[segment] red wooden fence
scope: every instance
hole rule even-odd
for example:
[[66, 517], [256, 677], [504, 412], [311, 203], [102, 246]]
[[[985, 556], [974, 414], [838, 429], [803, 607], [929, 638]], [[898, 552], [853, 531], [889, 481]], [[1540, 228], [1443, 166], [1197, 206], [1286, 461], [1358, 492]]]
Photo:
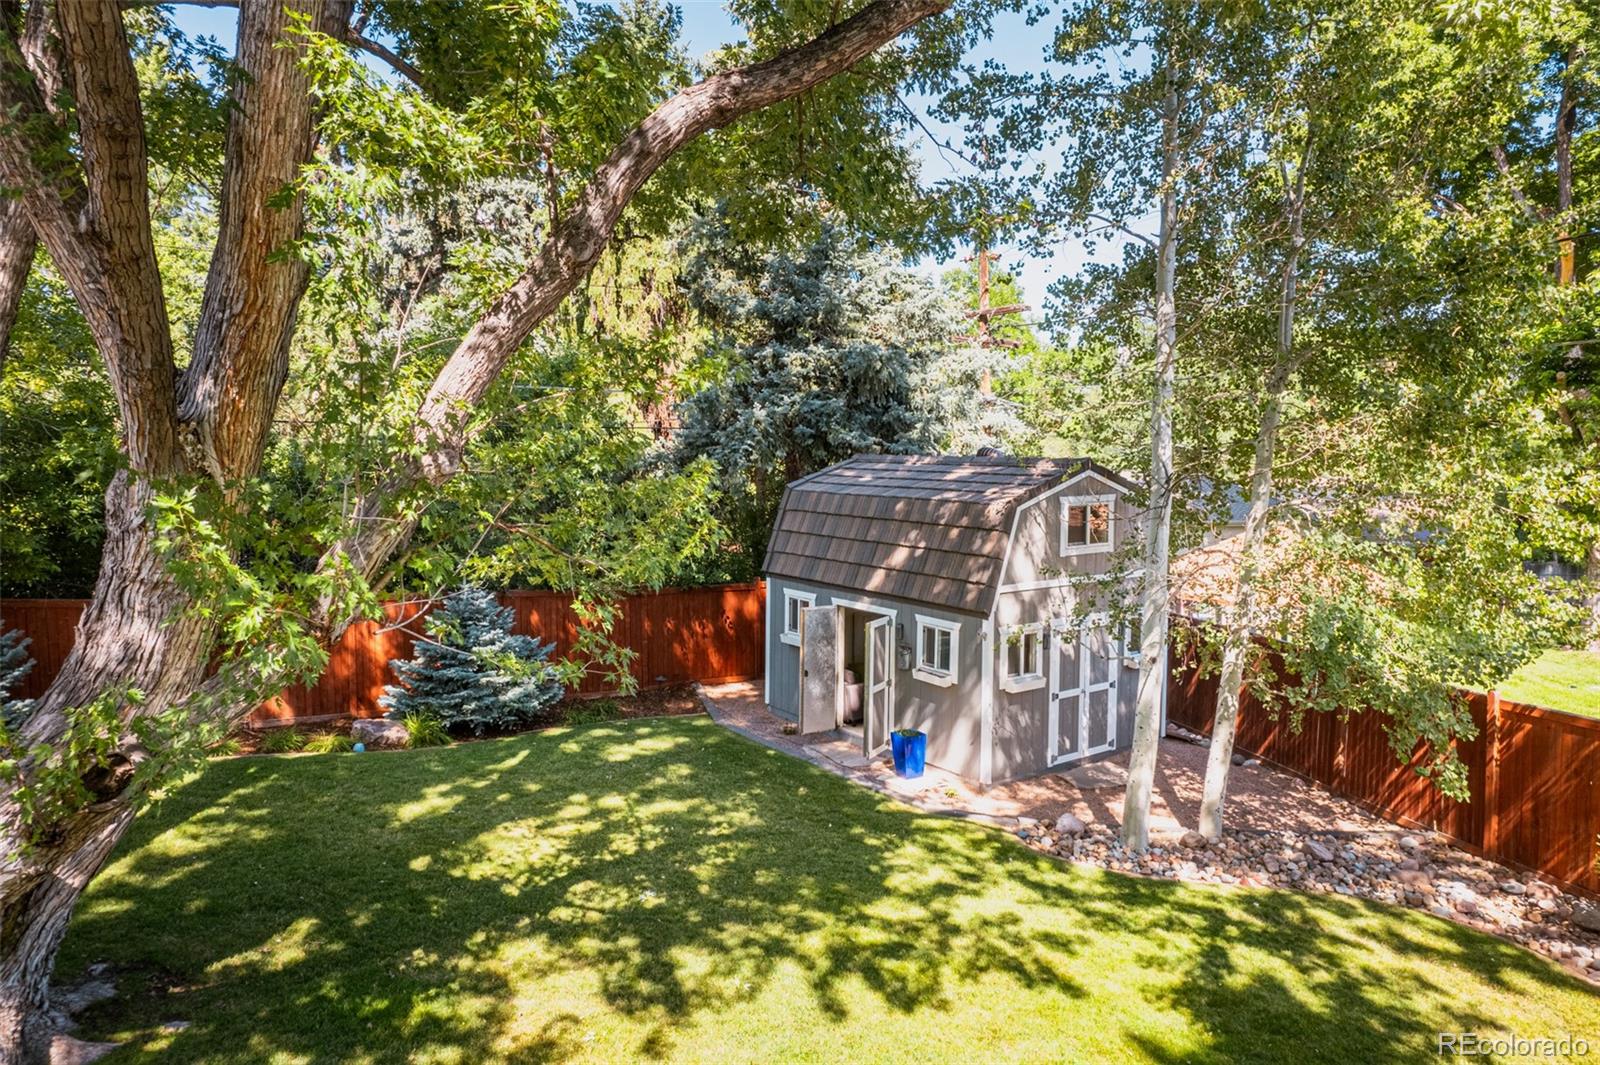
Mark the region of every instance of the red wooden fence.
[[[1600, 720], [1504, 701], [1491, 692], [1467, 695], [1477, 737], [1456, 742], [1456, 749], [1469, 774], [1470, 800], [1452, 801], [1414, 771], [1426, 753], [1419, 747], [1409, 763], [1401, 763], [1389, 745], [1381, 717], [1374, 713], [1307, 713], [1298, 732], [1285, 716], [1272, 717], [1247, 692], [1241, 702], [1236, 744], [1241, 749], [1312, 780], [1397, 822], [1441, 831], [1483, 856], [1534, 870], [1590, 895], [1600, 893]], [[1200, 732], [1210, 732], [1218, 686], [1216, 675], [1204, 677], [1174, 647], [1168, 685], [1168, 720]]]
[[[765, 587], [760, 582], [678, 590], [634, 596], [624, 600], [613, 639], [636, 652], [631, 671], [641, 688], [695, 681], [714, 683], [760, 677], [764, 668]], [[377, 716], [377, 699], [393, 678], [387, 662], [410, 655], [413, 643], [408, 629], [420, 631], [418, 603], [388, 603], [383, 623], [364, 622], [351, 626], [330, 653], [328, 667], [315, 685], [290, 687], [251, 714], [250, 724], [313, 720], [342, 716]], [[74, 641], [74, 629], [85, 602], [78, 600], [16, 600], [0, 600], [0, 617], [6, 629], [19, 628], [33, 640], [29, 650], [37, 663], [16, 695], [36, 698], [55, 677]], [[568, 596], [553, 592], [515, 591], [500, 594], [501, 601], [513, 609], [514, 631], [556, 641], [556, 656], [567, 654], [577, 638], [577, 621]], [[577, 689], [584, 694], [606, 691], [604, 677], [589, 675]], [[406, 628], [391, 628], [398, 622], [408, 622]]]

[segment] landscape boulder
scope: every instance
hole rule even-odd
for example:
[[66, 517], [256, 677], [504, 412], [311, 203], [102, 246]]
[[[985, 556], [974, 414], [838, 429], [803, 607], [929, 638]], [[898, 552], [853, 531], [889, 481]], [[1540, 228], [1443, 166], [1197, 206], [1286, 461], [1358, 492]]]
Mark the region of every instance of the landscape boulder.
[[352, 724], [351, 737], [354, 742], [361, 743], [370, 749], [385, 748], [404, 748], [408, 742], [408, 732], [402, 723], [382, 718], [364, 718], [355, 720]]
[[1086, 827], [1083, 821], [1068, 811], [1056, 819], [1055, 827], [1057, 834], [1064, 836], [1077, 836], [1082, 834]]
[[1600, 905], [1580, 899], [1572, 908], [1569, 919], [1570, 923], [1579, 928], [1591, 932], [1600, 933]]

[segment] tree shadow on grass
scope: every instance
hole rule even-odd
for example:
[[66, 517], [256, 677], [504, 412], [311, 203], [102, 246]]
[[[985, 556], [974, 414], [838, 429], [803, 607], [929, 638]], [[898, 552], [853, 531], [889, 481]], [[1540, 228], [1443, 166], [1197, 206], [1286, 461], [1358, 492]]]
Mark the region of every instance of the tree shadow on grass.
[[[1041, 1035], [1055, 1057], [1086, 1058], [1094, 1041], [1155, 1060], [1368, 1060], [1386, 1048], [1418, 1046], [1435, 1022], [1492, 1029], [1495, 1019], [1466, 1001], [1445, 1015], [1447, 967], [1391, 966], [1392, 957], [1438, 957], [1517, 991], [1561, 980], [1534, 957], [1463, 930], [1372, 907], [1281, 892], [1226, 892], [1068, 870], [993, 831], [912, 811], [694, 718], [583, 728], [425, 752], [238, 760], [216, 765], [139, 824], [76, 918], [62, 961], [64, 975], [97, 958], [125, 967], [124, 996], [85, 1019], [90, 1034], [124, 1033], [140, 1048], [191, 1060], [559, 1060], [593, 1054], [597, 1030], [629, 1057], [701, 1056], [696, 1027], [722, 1024], [773, 987], [799, 987], [819, 1057], [850, 1056], [827, 1041], [861, 1025], [904, 1026], [911, 1056], [963, 1058], [1005, 1048], [952, 1044], [912, 1017], [961, 1017], [1022, 1002], [1042, 1016], [1104, 1018]], [[158, 1028], [172, 1018], [194, 1022], [175, 1036]]]

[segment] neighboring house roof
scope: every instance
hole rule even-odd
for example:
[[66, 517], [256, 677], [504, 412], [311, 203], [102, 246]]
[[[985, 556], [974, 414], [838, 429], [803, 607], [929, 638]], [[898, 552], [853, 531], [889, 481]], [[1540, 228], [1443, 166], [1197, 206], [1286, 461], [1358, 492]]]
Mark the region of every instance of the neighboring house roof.
[[987, 613], [998, 589], [1013, 517], [1018, 506], [1083, 472], [1090, 472], [1122, 489], [1134, 486], [1113, 472], [1084, 458], [1052, 459], [991, 456], [859, 455], [787, 485], [763, 566], [767, 574], [939, 605], [966, 612]]

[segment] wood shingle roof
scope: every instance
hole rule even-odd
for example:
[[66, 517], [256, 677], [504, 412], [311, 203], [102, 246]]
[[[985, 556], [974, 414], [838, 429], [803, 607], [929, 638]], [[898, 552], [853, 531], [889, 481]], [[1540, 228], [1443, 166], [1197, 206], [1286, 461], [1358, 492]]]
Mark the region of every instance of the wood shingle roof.
[[1048, 459], [983, 456], [859, 455], [787, 485], [763, 566], [766, 574], [986, 614], [999, 587], [1014, 511], [1022, 503], [1089, 469], [1117, 486], [1131, 487], [1117, 475], [1085, 459]]

